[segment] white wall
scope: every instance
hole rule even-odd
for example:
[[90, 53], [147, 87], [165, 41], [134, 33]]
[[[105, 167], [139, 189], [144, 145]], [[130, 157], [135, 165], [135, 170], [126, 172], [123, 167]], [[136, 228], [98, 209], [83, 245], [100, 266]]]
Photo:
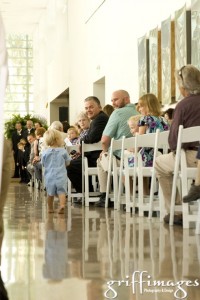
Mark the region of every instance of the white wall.
[[[83, 100], [88, 96], [93, 94], [93, 83], [101, 78], [105, 76], [105, 103], [109, 103], [112, 91], [116, 89], [126, 89], [131, 95], [132, 102], [137, 102], [138, 94], [137, 39], [157, 26], [185, 4], [186, 0], [170, 0], [166, 1], [158, 0], [92, 0], [68, 0], [68, 5], [67, 10], [63, 9], [65, 1], [57, 0], [51, 0], [45, 16], [41, 19], [41, 23], [39, 24], [35, 42], [39, 41], [35, 57], [41, 60], [37, 70], [36, 79], [39, 78], [40, 82], [37, 81], [35, 98], [37, 100], [36, 111], [39, 107], [40, 112], [49, 114], [49, 110], [45, 111], [46, 103], [51, 101], [56, 97], [64, 90], [69, 87], [70, 103], [70, 123], [73, 123], [77, 114], [83, 109]], [[96, 5], [101, 5], [97, 11], [92, 15], [94, 8], [94, 1]], [[50, 13], [51, 18], [48, 17]]]
[[56, 98], [60, 94], [69, 86], [69, 81], [68, 77], [69, 73], [68, 42], [68, 19], [67, 15], [68, 13], [65, 5], [66, 1], [64, 0], [49, 0], [49, 3], [33, 36], [34, 40], [34, 101], [36, 113], [45, 115], [49, 121], [50, 119], [50, 107], [49, 102]]

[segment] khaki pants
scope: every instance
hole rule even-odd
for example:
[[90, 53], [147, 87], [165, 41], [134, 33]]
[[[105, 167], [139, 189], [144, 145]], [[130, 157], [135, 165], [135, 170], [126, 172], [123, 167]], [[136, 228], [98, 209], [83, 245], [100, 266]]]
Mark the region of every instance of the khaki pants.
[[[103, 169], [100, 162], [100, 158], [98, 158], [97, 161], [98, 178], [99, 182], [100, 190], [101, 193], [106, 193], [107, 185], [108, 176], [108, 172], [103, 170]], [[117, 166], [120, 166], [120, 160], [117, 160]]]
[[[175, 164], [175, 155], [172, 151], [168, 154], [161, 155], [156, 158], [155, 166], [156, 172], [156, 174], [158, 179], [163, 193], [165, 203], [165, 207], [168, 213], [170, 212], [171, 194], [172, 191], [173, 175]], [[197, 165], [197, 161], [196, 156], [197, 152], [196, 151], [188, 150], [186, 153], [187, 165], [190, 167], [196, 167]]]
[[10, 145], [9, 141], [5, 140], [4, 141], [3, 161], [2, 172], [1, 190], [0, 193], [0, 251], [1, 249], [2, 241], [4, 232], [3, 225], [3, 211], [6, 199], [8, 188], [10, 181], [11, 175], [12, 157], [11, 145]]

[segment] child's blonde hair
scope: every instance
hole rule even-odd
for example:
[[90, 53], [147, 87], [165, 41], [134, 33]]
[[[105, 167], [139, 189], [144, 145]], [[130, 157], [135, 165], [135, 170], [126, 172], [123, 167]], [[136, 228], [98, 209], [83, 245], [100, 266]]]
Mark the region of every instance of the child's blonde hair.
[[140, 119], [142, 116], [143, 115], [138, 114], [140, 115], [134, 115], [129, 118], [127, 122], [129, 124], [131, 122], [135, 123], [135, 125], [138, 125], [138, 123]]
[[25, 146], [26, 145], [22, 142], [21, 141], [20, 139], [20, 143], [19, 141], [17, 145], [19, 150], [20, 147], [24, 148]]
[[47, 146], [52, 146], [56, 145], [59, 146], [57, 147], [62, 146], [62, 136], [60, 132], [61, 131], [59, 131], [55, 129], [48, 129], [44, 134], [44, 141]]
[[27, 141], [23, 138], [21, 138], [20, 140], [20, 144], [21, 143], [24, 145], [26, 145]]
[[68, 133], [71, 131], [75, 132], [77, 136], [79, 136], [79, 132], [78, 129], [74, 126], [70, 126], [67, 132]]
[[149, 114], [155, 116], [160, 116], [162, 114], [161, 109], [161, 104], [158, 99], [154, 94], [149, 93], [147, 94], [146, 94], [139, 98], [140, 102], [139, 106], [147, 106], [149, 111]]
[[90, 121], [90, 119], [86, 113], [82, 111], [82, 112], [79, 113], [77, 117], [77, 123], [78, 123], [80, 119], [88, 119], [86, 120]]

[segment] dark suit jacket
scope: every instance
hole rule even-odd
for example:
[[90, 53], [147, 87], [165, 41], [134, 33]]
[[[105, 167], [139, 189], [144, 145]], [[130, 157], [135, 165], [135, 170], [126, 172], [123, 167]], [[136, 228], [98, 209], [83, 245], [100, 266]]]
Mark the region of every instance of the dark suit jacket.
[[27, 140], [27, 138], [28, 134], [33, 133], [35, 132], [35, 128], [31, 128], [30, 133], [27, 128], [26, 130], [25, 128], [24, 133], [24, 134]]
[[12, 134], [12, 143], [13, 151], [16, 152], [18, 151], [18, 149], [17, 145], [22, 138], [26, 139], [25, 132], [25, 131], [26, 130], [22, 129], [19, 135], [17, 131], [16, 128]]
[[[107, 123], [109, 118], [108, 117], [102, 110], [91, 123], [87, 135], [83, 137], [80, 142], [84, 141], [84, 143], [89, 144], [91, 144], [99, 142], [101, 139], [103, 131]], [[99, 156], [100, 152], [101, 151], [93, 151], [89, 153], [87, 153], [88, 162], [89, 166], [96, 166], [96, 161]]]

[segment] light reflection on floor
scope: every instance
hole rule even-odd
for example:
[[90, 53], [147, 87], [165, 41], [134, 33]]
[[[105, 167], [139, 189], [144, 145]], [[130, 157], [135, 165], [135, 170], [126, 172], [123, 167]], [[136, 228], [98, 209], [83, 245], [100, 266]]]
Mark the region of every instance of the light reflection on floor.
[[[10, 300], [64, 300], [68, 299], [93, 300], [111, 299], [124, 300], [149, 300], [153, 299], [160, 300], [182, 299], [187, 293], [188, 299], [199, 299], [200, 291], [200, 236], [195, 234], [193, 229], [185, 230], [178, 226], [170, 227], [160, 223], [157, 217], [151, 221], [144, 217], [133, 216], [129, 213], [119, 212], [112, 209], [75, 207], [68, 203], [66, 215], [47, 214], [46, 206], [45, 193], [33, 190], [25, 185], [14, 182], [10, 186], [7, 203], [4, 212], [5, 234], [2, 252], [2, 276], [8, 292]], [[178, 285], [179, 280], [184, 280], [181, 290]], [[153, 286], [153, 281], [160, 282], [160, 286]], [[146, 281], [142, 284], [138, 283], [139, 279]]]

